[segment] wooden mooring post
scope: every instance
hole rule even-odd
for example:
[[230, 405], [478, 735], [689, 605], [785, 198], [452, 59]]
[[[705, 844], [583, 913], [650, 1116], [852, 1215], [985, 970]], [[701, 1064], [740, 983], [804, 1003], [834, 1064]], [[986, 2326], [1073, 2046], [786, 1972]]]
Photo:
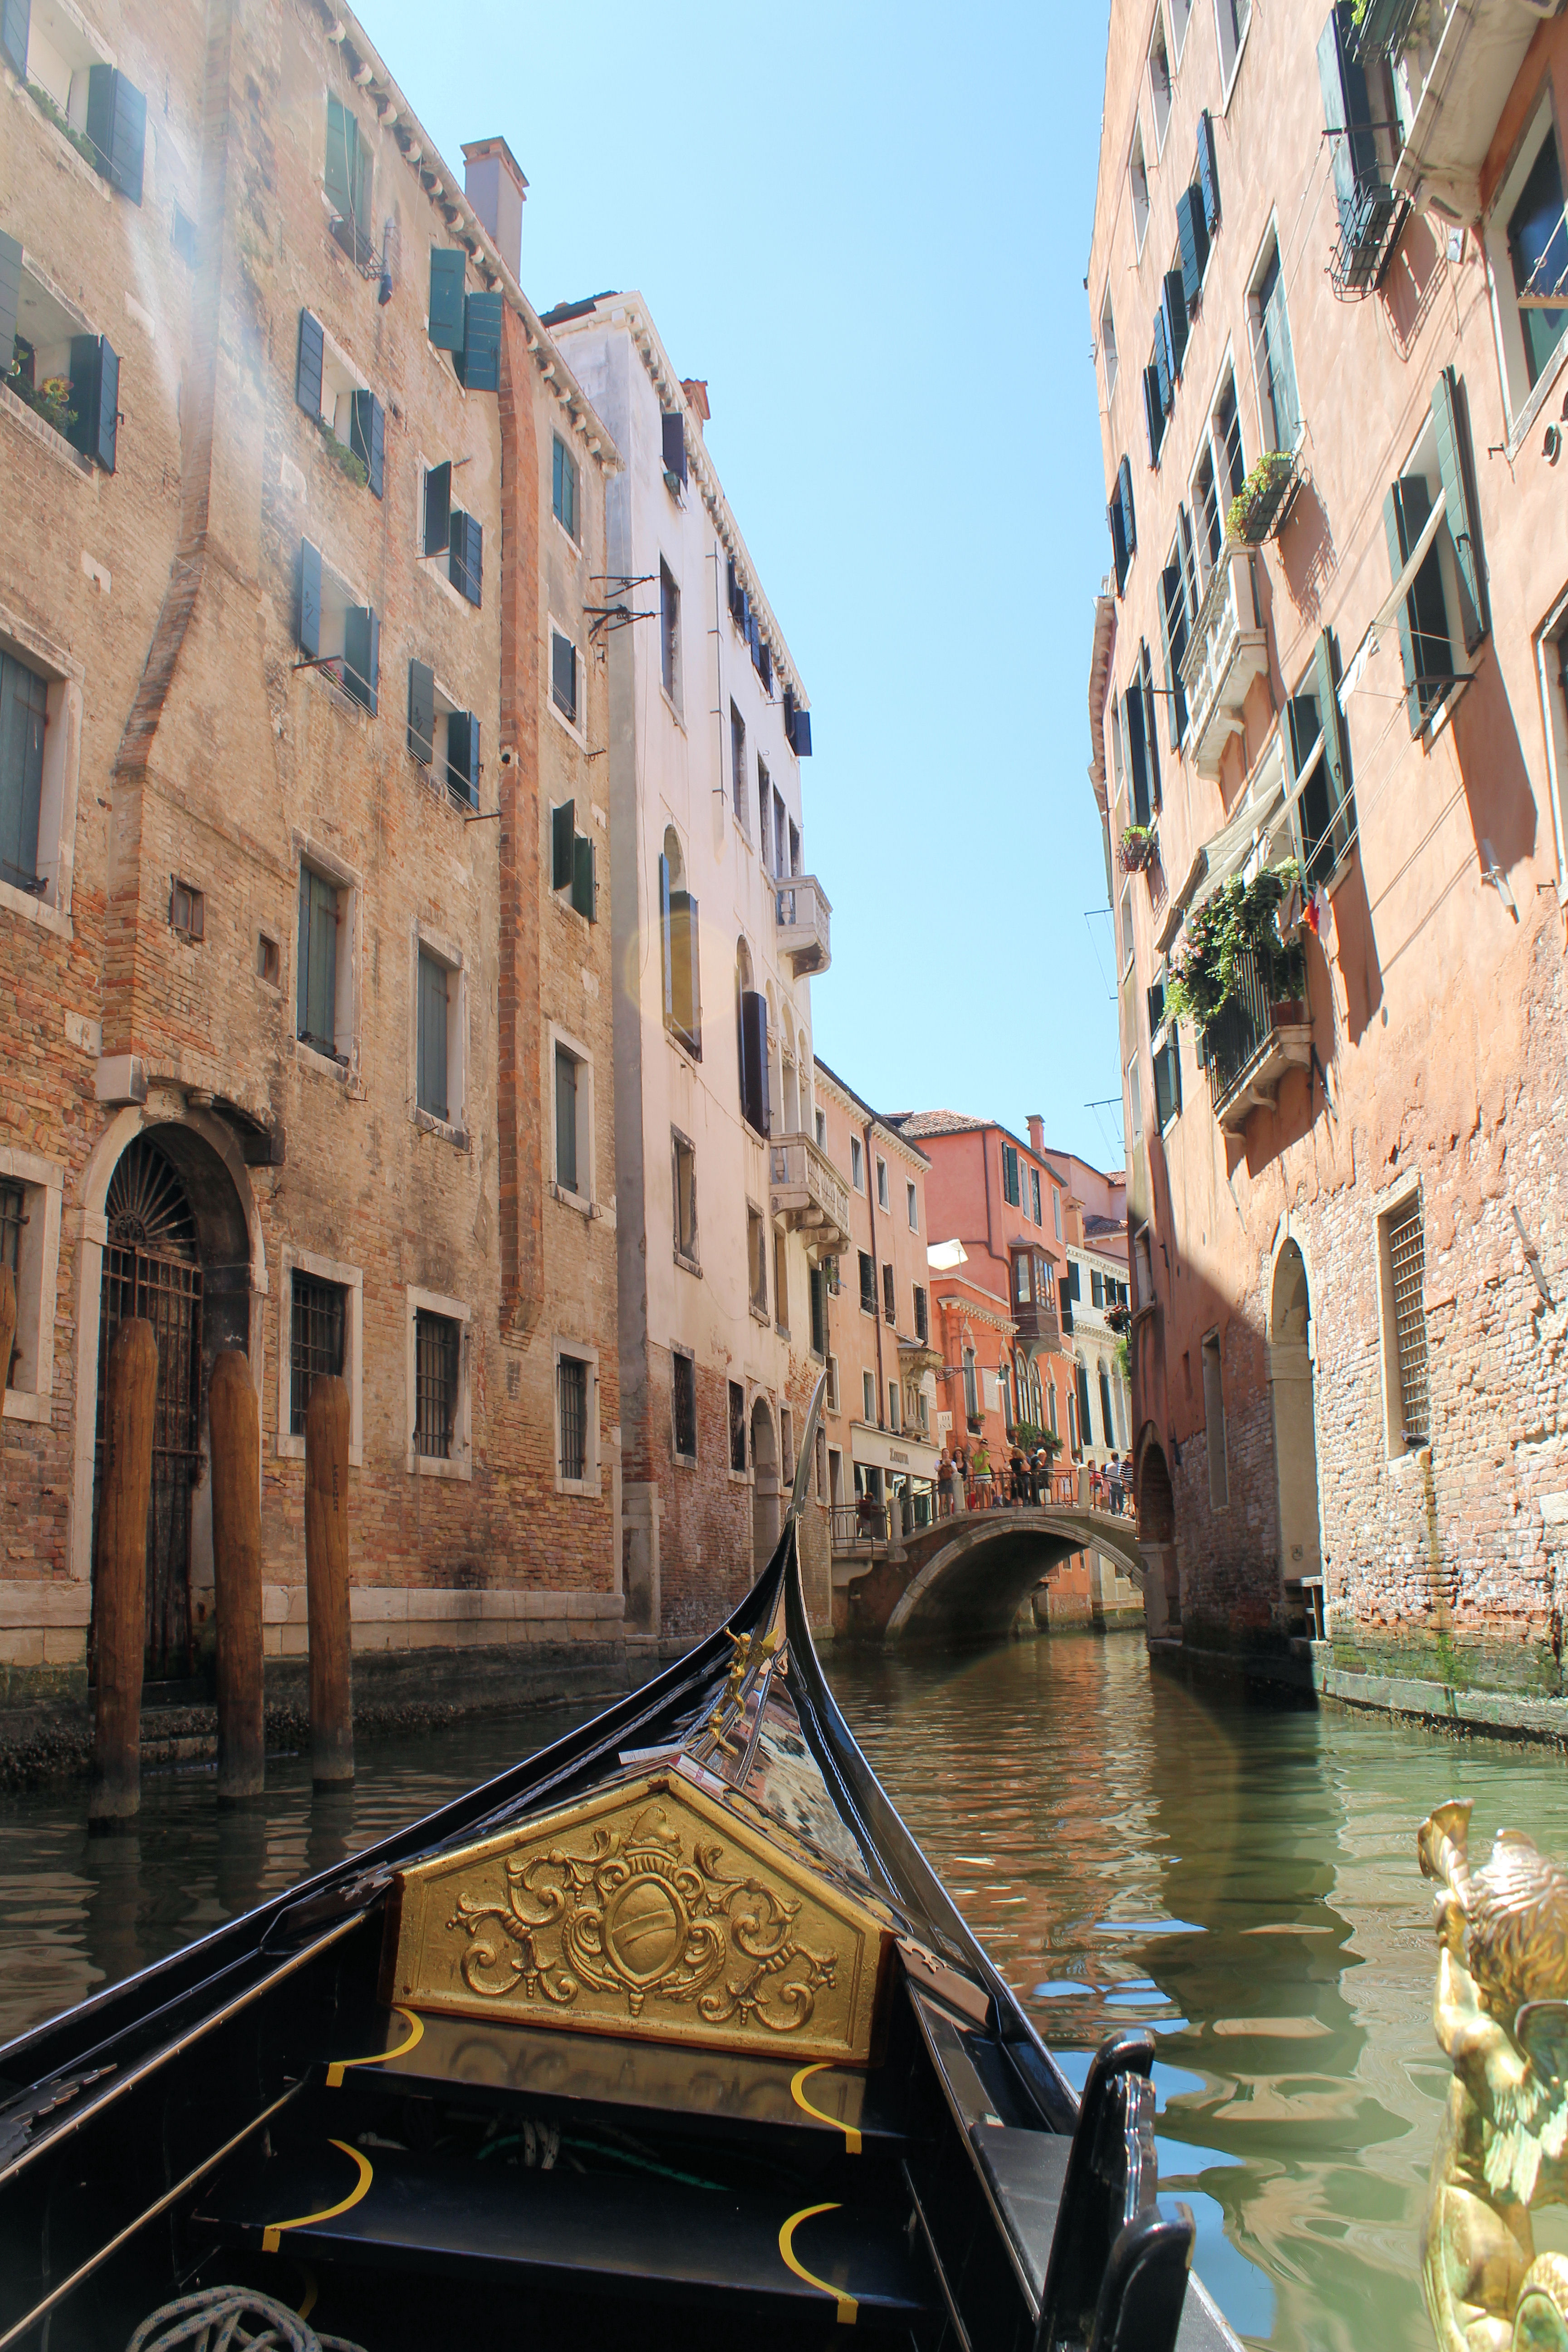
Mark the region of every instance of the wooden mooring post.
[[348, 1385], [341, 1377], [321, 1374], [313, 1380], [306, 1412], [305, 1506], [310, 1708], [313, 1784], [321, 1788], [353, 1780], [349, 1582], [348, 1474], [351, 1408]]
[[225, 1349], [215, 1360], [209, 1391], [217, 1685], [217, 1796], [221, 1804], [261, 1794], [264, 1784], [264, 1673], [262, 1633], [259, 1402], [245, 1354]]
[[128, 1318], [115, 1332], [109, 1364], [104, 1457], [94, 1568], [97, 1691], [92, 1773], [89, 1806], [89, 1829], [110, 1830], [134, 1818], [140, 1803], [140, 1715], [146, 1639], [146, 1551], [158, 1363], [156, 1338], [149, 1321]]

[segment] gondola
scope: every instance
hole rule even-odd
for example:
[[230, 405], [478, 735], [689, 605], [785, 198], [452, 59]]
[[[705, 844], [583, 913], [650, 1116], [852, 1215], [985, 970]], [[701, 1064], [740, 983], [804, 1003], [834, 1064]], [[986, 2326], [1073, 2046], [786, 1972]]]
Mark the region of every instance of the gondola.
[[660, 1675], [526, 1762], [0, 2050], [0, 2352], [149, 2352], [257, 2343], [422, 2352], [438, 2345], [813, 2347], [861, 2339], [938, 2352], [1238, 2352], [1237, 2339], [1191, 2273], [1192, 2217], [1157, 2205], [1150, 2036], [1120, 2032], [1095, 2054], [1080, 2102], [969, 1930], [858, 1750], [819, 1669], [802, 1598], [796, 1533], [817, 1408], [814, 1404], [781, 1541], [729, 1622]]

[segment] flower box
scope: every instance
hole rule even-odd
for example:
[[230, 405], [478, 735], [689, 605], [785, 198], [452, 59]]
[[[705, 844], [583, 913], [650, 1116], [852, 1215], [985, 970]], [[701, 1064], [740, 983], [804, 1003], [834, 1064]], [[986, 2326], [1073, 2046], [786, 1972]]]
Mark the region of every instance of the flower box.
[[1251, 470], [1228, 509], [1226, 526], [1228, 538], [1241, 544], [1257, 547], [1277, 533], [1287, 519], [1300, 482], [1299, 458], [1296, 450], [1265, 452]]

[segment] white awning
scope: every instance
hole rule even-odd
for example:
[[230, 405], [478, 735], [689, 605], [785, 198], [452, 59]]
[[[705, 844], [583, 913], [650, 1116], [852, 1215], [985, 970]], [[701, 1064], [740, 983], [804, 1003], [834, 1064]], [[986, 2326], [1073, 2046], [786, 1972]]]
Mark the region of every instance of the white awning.
[[929, 1246], [927, 1252], [928, 1265], [932, 1271], [947, 1272], [967, 1263], [967, 1254], [960, 1241], [956, 1239]]
[[851, 1458], [853, 1462], [921, 1478], [934, 1478], [939, 1456], [939, 1447], [908, 1433], [892, 1433], [857, 1423], [851, 1424]]

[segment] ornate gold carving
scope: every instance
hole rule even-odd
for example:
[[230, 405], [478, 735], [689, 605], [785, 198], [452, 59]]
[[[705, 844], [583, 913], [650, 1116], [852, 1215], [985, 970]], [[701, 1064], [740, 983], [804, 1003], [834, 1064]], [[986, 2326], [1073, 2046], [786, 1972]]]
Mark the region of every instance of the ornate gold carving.
[[1455, 2072], [1432, 2165], [1421, 2246], [1424, 2293], [1442, 2352], [1563, 2352], [1568, 2346], [1568, 2263], [1553, 2252], [1536, 2253], [1531, 2215], [1535, 2209], [1568, 2201], [1568, 1876], [1521, 1832], [1499, 1831], [1489, 1864], [1472, 1874], [1467, 1855], [1470, 1800], [1446, 1802], [1422, 1824], [1416, 1843], [1422, 1874], [1436, 1881], [1436, 1926], [1439, 1949], [1433, 2022]]
[[601, 1794], [569, 1811], [413, 1868], [401, 1875], [393, 1997], [408, 2006], [833, 2062], [868, 2061], [886, 1930], [871, 1913], [683, 1778], [658, 1775]]

